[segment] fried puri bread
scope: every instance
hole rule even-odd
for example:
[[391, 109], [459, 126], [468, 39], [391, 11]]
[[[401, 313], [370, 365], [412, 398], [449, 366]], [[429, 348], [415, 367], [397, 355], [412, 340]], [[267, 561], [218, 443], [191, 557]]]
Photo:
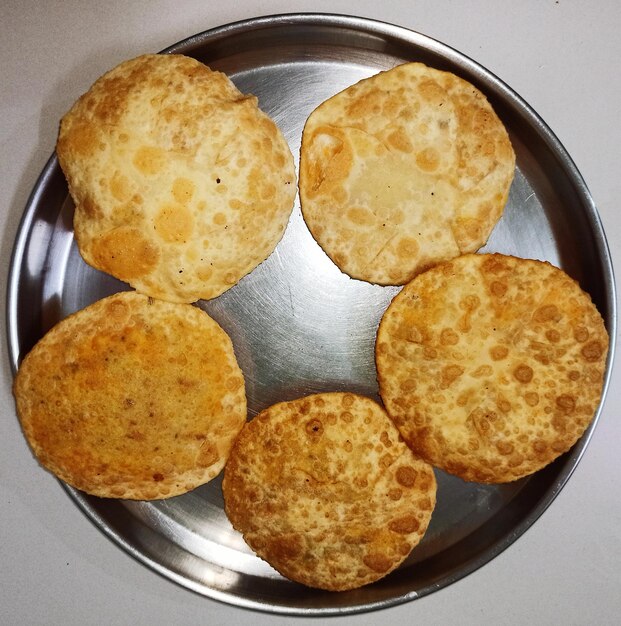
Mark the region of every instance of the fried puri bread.
[[296, 193], [294, 162], [288, 144], [274, 122], [258, 108], [256, 97], [242, 94], [225, 75], [183, 55], [145, 55], [123, 63], [97, 80], [62, 119], [57, 145], [57, 154], [75, 204], [74, 231], [79, 250], [85, 262], [126, 282], [147, 295], [174, 302], [188, 302], [215, 297], [231, 287], [270, 255], [286, 228]]
[[69, 484], [95, 496], [138, 499], [157, 499], [181, 494], [211, 480], [221, 471], [234, 440], [246, 420], [245, 384], [228, 336], [205, 312], [191, 305], [162, 302], [134, 292], [124, 292], [99, 301], [59, 322], [39, 341], [21, 363], [13, 386], [17, 410], [27, 440], [41, 464]]
[[498, 483], [513, 481], [543, 468], [571, 447], [578, 440], [592, 420], [600, 402], [609, 339], [602, 318], [589, 297], [570, 276], [548, 263], [500, 255], [470, 255], [439, 265], [416, 277], [396, 296], [380, 322], [376, 344], [376, 361], [381, 396], [388, 412], [409, 446], [430, 463], [471, 482]]
[[430, 68], [420, 63], [407, 63], [359, 82], [321, 104], [308, 118], [302, 137], [299, 186], [303, 216], [314, 238], [340, 269], [351, 277], [379, 284], [404, 284], [421, 271], [437, 263], [478, 249], [484, 244], [502, 214], [514, 173], [515, 157], [506, 129], [483, 94], [471, 84], [453, 74]]
[[223, 489], [226, 514], [251, 548], [285, 577], [311, 587], [335, 591], [353, 589], [380, 579], [398, 566], [423, 537], [435, 506], [436, 482], [431, 466], [417, 458], [405, 444], [384, 410], [371, 399], [347, 393], [324, 393], [274, 405], [246, 424], [235, 443], [224, 472]]

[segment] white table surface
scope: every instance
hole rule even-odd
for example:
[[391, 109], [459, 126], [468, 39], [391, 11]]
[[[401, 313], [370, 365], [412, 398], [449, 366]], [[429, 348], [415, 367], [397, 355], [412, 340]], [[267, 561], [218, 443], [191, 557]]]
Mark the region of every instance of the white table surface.
[[[236, 20], [275, 13], [310, 11], [356, 14], [399, 24], [440, 40], [476, 60], [508, 83], [541, 115], [569, 151], [585, 179], [598, 207], [617, 268], [621, 246], [620, 196], [621, 96], [621, 4], [614, 0], [595, 2], [565, 0], [495, 1], [293, 1], [155, 1], [2, 0], [0, 11], [0, 209], [3, 282], [8, 269], [14, 236], [31, 187], [54, 148], [59, 118], [96, 77], [124, 59], [161, 49], [192, 34]], [[117, 548], [79, 512], [56, 480], [36, 464], [24, 440], [15, 415], [7, 350], [2, 341], [2, 416], [0, 426], [0, 624], [242, 624], [303, 623], [311, 620], [278, 617], [236, 608], [201, 597], [153, 573]], [[555, 502], [526, 534], [486, 566], [447, 588], [410, 603], [380, 612], [330, 619], [339, 624], [413, 623], [435, 624], [619, 624], [621, 610], [621, 388], [617, 366], [599, 424], [579, 466]]]

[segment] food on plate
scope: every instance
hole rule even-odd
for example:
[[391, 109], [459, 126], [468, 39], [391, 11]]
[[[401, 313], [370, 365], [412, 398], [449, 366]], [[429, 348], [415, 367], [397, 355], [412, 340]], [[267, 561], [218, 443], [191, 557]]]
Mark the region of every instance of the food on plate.
[[437, 70], [420, 63], [407, 63], [363, 80], [325, 101], [311, 113], [304, 128], [300, 156], [300, 197], [303, 216], [314, 238], [339, 268], [351, 277], [379, 284], [404, 284], [420, 272], [439, 262], [479, 249], [485, 243], [503, 211], [514, 174], [515, 156], [507, 131], [484, 95], [470, 83], [451, 73]]
[[221, 471], [233, 442], [246, 420], [246, 402], [244, 380], [227, 333], [203, 311], [192, 305], [167, 303], [133, 292], [124, 292], [103, 299], [63, 319], [43, 337], [22, 361], [13, 384], [17, 410], [27, 441], [41, 464], [64, 481], [85, 492], [102, 497], [141, 499], [159, 499], [181, 494], [211, 480]]
[[516, 480], [543, 468], [567, 450], [578, 440], [595, 416], [601, 397], [609, 340], [602, 318], [588, 295], [568, 274], [546, 262], [499, 255], [468, 254], [437, 266], [414, 278], [392, 301], [381, 320], [376, 341], [376, 362], [381, 397], [387, 410], [408, 445], [427, 462], [471, 482], [498, 483]]
[[242, 94], [224, 74], [184, 55], [148, 54], [122, 63], [98, 79], [62, 119], [56, 150], [75, 205], [74, 230], [79, 251], [87, 263], [126, 282], [147, 295], [174, 302], [186, 302], [214, 298], [231, 287], [270, 255], [286, 229], [296, 192], [293, 158], [284, 136], [270, 118], [258, 108], [257, 97]]
[[435, 506], [436, 482], [431, 466], [417, 458], [401, 439], [398, 432], [382, 408], [370, 399], [349, 393], [334, 392], [313, 395], [271, 406], [245, 425], [235, 443], [225, 468], [223, 483], [225, 510], [231, 522], [252, 549], [284, 576], [311, 587], [335, 591], [356, 588], [380, 579], [401, 564], [423, 537]]

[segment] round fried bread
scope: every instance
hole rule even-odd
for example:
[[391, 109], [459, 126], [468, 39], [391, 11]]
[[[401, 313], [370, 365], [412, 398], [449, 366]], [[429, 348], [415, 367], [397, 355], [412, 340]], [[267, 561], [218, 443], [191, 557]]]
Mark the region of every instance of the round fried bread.
[[371, 399], [347, 393], [324, 393], [274, 405], [261, 413], [245, 426], [235, 443], [224, 472], [223, 489], [225, 510], [235, 529], [241, 532], [251, 548], [284, 576], [311, 587], [335, 591], [355, 588], [377, 580], [396, 568], [423, 537], [435, 506], [436, 482], [431, 466], [417, 458], [405, 444], [383, 409]]
[[181, 494], [211, 480], [221, 471], [233, 442], [246, 420], [246, 402], [243, 376], [237, 364], [230, 339], [215, 321], [197, 307], [154, 300], [134, 292], [123, 292], [99, 301], [57, 323], [36, 345], [21, 363], [13, 386], [17, 409], [24, 433], [40, 463], [70, 485], [96, 496], [139, 499], [157, 499]]
[[75, 204], [74, 230], [80, 252], [87, 263], [126, 282], [147, 295], [175, 302], [189, 302], [213, 298], [227, 290], [269, 256], [282, 236], [292, 209], [296, 191], [293, 157], [284, 137], [271, 119], [258, 108], [256, 97], [242, 94], [225, 75], [183, 55], [145, 55], [123, 63], [99, 78], [62, 119], [56, 151]]
[[436, 70], [419, 63], [408, 63], [361, 81], [322, 103], [308, 118], [303, 133], [300, 164], [300, 197], [303, 216], [313, 236], [339, 268], [352, 277], [379, 284], [404, 284], [421, 271], [437, 263], [480, 248], [487, 240], [503, 211], [514, 174], [515, 156], [506, 130], [484, 95], [471, 84], [453, 74]]
[[382, 318], [377, 335], [376, 359], [380, 393], [388, 412], [410, 447], [428, 462], [466, 480], [487, 483], [511, 482], [541, 469], [570, 448], [590, 425], [600, 401], [609, 339], [602, 318], [589, 297], [570, 276], [548, 263], [500, 255], [468, 255], [442, 264], [416, 277], [395, 297]]

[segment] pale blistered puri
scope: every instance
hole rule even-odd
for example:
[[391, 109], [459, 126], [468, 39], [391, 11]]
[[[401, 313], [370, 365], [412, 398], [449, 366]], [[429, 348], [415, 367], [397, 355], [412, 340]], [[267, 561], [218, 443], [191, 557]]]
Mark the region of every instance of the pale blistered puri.
[[304, 128], [300, 157], [300, 199], [304, 218], [313, 236], [340, 269], [352, 277], [379, 284], [404, 284], [421, 271], [437, 263], [480, 248], [487, 240], [504, 209], [515, 170], [515, 156], [505, 127], [483, 94], [471, 84], [451, 73], [439, 71], [419, 63], [408, 63], [361, 81], [322, 103], [309, 117]]
[[186, 302], [214, 298], [231, 287], [270, 255], [285, 231], [296, 193], [296, 180], [292, 154], [280, 130], [258, 107], [256, 97], [242, 94], [225, 75], [183, 55], [146, 55], [124, 62], [97, 80], [62, 119], [56, 151], [75, 204], [74, 230], [78, 248], [87, 263], [126, 282], [147, 295], [175, 302]]

